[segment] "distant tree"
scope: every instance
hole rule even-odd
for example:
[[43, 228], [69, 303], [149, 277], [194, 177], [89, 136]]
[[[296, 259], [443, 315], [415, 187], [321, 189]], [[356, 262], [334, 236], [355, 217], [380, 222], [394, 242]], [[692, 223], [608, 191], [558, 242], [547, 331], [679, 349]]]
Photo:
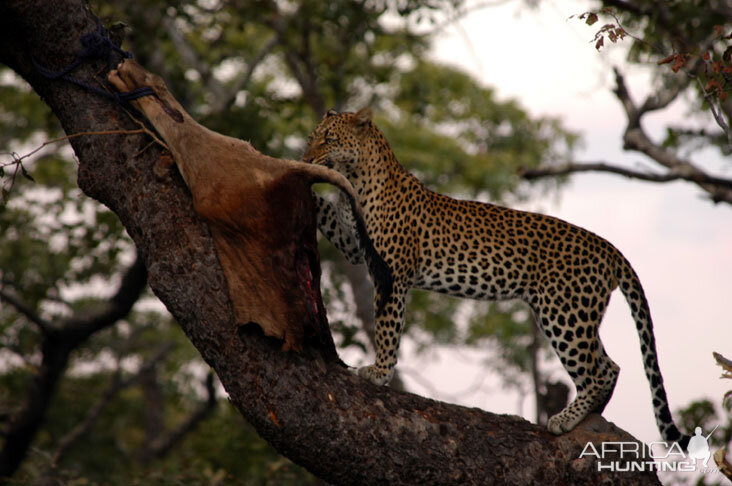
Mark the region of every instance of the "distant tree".
[[[523, 172], [525, 178], [532, 179], [587, 171], [615, 173], [626, 177], [658, 183], [681, 180], [691, 182], [701, 189], [712, 202], [732, 204], [732, 180], [717, 169], [705, 166], [705, 158], [697, 153], [702, 149], [713, 148], [726, 157], [732, 153], [732, 98], [728, 95], [732, 87], [732, 8], [724, 1], [699, 2], [694, 0], [665, 1], [647, 0], [605, 0], [597, 3], [597, 10], [577, 15], [596, 31], [594, 41], [598, 50], [611, 43], [620, 42], [629, 43], [628, 63], [655, 67], [653, 74], [654, 90], [645, 100], [638, 100], [628, 88], [620, 68], [615, 68], [615, 94], [626, 115], [627, 123], [622, 142], [624, 149], [643, 154], [659, 170], [640, 170], [608, 161], [579, 162], [571, 161], [553, 166], [528, 169]], [[665, 138], [655, 139], [649, 135], [644, 126], [645, 117], [668, 107], [673, 101], [687, 99], [691, 115], [684, 120], [667, 125]]]

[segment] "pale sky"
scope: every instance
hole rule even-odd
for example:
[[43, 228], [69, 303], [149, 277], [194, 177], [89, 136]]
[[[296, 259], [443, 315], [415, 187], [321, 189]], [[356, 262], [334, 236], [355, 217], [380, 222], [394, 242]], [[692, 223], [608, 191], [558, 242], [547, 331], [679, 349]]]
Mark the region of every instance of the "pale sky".
[[[712, 358], [712, 350], [732, 358], [732, 330], [729, 303], [732, 298], [732, 205], [714, 205], [703, 197], [704, 192], [687, 183], [655, 184], [633, 181], [614, 175], [575, 175], [557, 198], [530, 201], [524, 208], [536, 208], [602, 235], [622, 251], [639, 274], [651, 307], [661, 368], [672, 411], [706, 396], [719, 405], [724, 392], [732, 388], [732, 382], [719, 379], [721, 371]], [[636, 166], [654, 167], [642, 154], [621, 151], [625, 121], [623, 110], [613, 94], [612, 65], [618, 65], [627, 73], [626, 82], [637, 101], [652, 89], [642, 69], [625, 66], [622, 47], [597, 52], [590, 41], [596, 30], [568, 17], [590, 9], [587, 2], [556, 0], [532, 12], [515, 1], [474, 12], [438, 37], [433, 54], [436, 59], [462, 67], [496, 91], [500, 99], [515, 98], [532, 114], [560, 117], [566, 126], [582, 134], [585, 146], [577, 154], [578, 160], [602, 160]], [[480, 362], [489, 353], [442, 348], [417, 356], [408, 342], [404, 342], [399, 365], [410, 389], [416, 393], [503, 413], [515, 413], [533, 421], [533, 398], [520, 403], [517, 394], [502, 390], [494, 372], [489, 374], [481, 393], [453, 396], [480, 381], [485, 369]], [[635, 327], [622, 295], [616, 290], [600, 331], [607, 353], [621, 366], [620, 380], [603, 416], [647, 443], [659, 438], [653, 415], [649, 386], [645, 377]], [[662, 114], [645, 119], [650, 135], [660, 136], [664, 120], [681, 120], [687, 116], [682, 103], [676, 103]], [[692, 154], [697, 164], [721, 167], [719, 156], [711, 151]], [[553, 377], [570, 380], [557, 362]], [[429, 380], [433, 386], [421, 385], [421, 378]], [[414, 380], [413, 370], [419, 370], [420, 380]]]

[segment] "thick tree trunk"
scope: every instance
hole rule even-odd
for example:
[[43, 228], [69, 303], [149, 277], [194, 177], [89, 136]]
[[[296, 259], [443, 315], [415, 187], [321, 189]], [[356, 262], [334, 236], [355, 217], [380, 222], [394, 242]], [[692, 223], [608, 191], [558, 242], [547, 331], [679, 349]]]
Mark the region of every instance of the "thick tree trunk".
[[[150, 140], [144, 135], [88, 135], [71, 140], [79, 160], [78, 183], [85, 193], [107, 205], [120, 217], [148, 267], [150, 286], [175, 317], [188, 337], [215, 371], [241, 414], [281, 453], [330, 483], [343, 484], [595, 484], [605, 481], [632, 484], [651, 484], [657, 481], [653, 474], [597, 472], [592, 458], [577, 459], [587, 441], [630, 439], [597, 417], [569, 434], [557, 438], [520, 418], [487, 413], [374, 386], [348, 372], [336, 362], [326, 362], [319, 351], [307, 346], [302, 353], [282, 352], [280, 341], [266, 337], [253, 325], [237, 329], [224, 275], [215, 252], [210, 230], [195, 213], [189, 192], [177, 171], [171, 170], [166, 178], [156, 178], [153, 168], [161, 153], [156, 146], [140, 151]], [[80, 48], [79, 35], [96, 29], [95, 19], [81, 0], [58, 2], [11, 0], [0, 5], [0, 60], [22, 75], [54, 111], [68, 134], [86, 131], [138, 128], [118, 105], [63, 81], [50, 81], [38, 75], [31, 62], [31, 55], [50, 68], [59, 69], [69, 63]], [[103, 62], [83, 65], [72, 75], [91, 83], [105, 86], [106, 70]]]

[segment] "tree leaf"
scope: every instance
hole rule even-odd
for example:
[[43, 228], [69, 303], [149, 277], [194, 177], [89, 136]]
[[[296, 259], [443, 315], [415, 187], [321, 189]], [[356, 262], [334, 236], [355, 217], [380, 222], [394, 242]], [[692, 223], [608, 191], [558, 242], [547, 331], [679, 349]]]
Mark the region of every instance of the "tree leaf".
[[660, 65], [667, 64], [673, 61], [676, 55], [675, 53], [673, 54], [671, 54], [664, 58], [658, 61], [657, 60], [657, 65]]
[[684, 54], [676, 54], [675, 57], [675, 61], [671, 68], [676, 74], [686, 63], [686, 58]]
[[22, 164], [20, 166], [21, 168], [21, 172], [23, 176], [24, 177], [32, 182], [34, 182], [35, 184], [35, 179], [30, 175]]
[[598, 17], [597, 14], [593, 13], [589, 13], [585, 21], [587, 25], [592, 25], [598, 21]]

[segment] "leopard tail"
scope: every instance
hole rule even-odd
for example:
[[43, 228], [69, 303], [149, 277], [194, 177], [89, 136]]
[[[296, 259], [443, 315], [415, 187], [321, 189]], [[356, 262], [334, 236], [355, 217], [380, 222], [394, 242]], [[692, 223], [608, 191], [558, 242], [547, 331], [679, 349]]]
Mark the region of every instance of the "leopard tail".
[[618, 256], [615, 268], [615, 275], [621, 291], [625, 297], [631, 309], [632, 316], [635, 322], [640, 341], [641, 350], [646, 376], [649, 382], [653, 399], [654, 414], [659, 431], [665, 441], [676, 441], [685, 451], [690, 439], [688, 435], [682, 435], [676, 426], [671, 415], [660, 369], [658, 363], [652, 320], [648, 303], [638, 276], [626, 258], [618, 252]]

